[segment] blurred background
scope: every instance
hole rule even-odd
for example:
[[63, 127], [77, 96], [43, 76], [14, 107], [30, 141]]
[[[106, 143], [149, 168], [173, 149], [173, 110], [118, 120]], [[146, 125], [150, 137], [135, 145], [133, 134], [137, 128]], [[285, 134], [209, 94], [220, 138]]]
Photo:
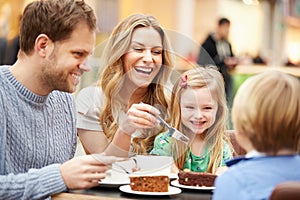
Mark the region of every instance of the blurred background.
[[[163, 27], [167, 30], [176, 53], [182, 58], [192, 62], [196, 61], [200, 45], [209, 33], [215, 30], [217, 23], [218, 17], [227, 17], [231, 22], [229, 40], [231, 41], [235, 55], [241, 60], [240, 65], [253, 65], [253, 58], [259, 56], [264, 62], [265, 66], [294, 66], [296, 67], [300, 65], [300, 0], [84, 0], [94, 8], [98, 19], [97, 45], [101, 50], [101, 45], [109, 35], [115, 25], [122, 19], [133, 13], [141, 13], [150, 14], [157, 18]], [[0, 43], [1, 47], [0, 58], [1, 64], [12, 64], [15, 58], [14, 56], [18, 39], [19, 20], [23, 9], [31, 0], [0, 0]], [[92, 82], [97, 75], [93, 71], [81, 82], [81, 87], [84, 87]], [[92, 63], [96, 65], [98, 57], [97, 52]], [[181, 63], [176, 68], [181, 69]]]
[[[169, 36], [176, 55], [177, 61], [174, 68], [180, 72], [189, 68], [190, 64], [196, 62], [201, 43], [205, 40], [208, 34], [216, 30], [217, 20], [221, 17], [226, 17], [231, 21], [229, 39], [232, 45], [235, 56], [239, 58], [240, 62], [238, 66], [231, 72], [234, 80], [234, 91], [236, 91], [240, 84], [252, 75], [261, 71], [269, 67], [277, 68], [300, 77], [300, 0], [84, 0], [95, 9], [98, 20], [97, 44], [94, 55], [90, 59], [90, 63], [92, 67], [91, 72], [84, 74], [78, 87], [77, 92], [82, 88], [91, 84], [97, 80], [99, 70], [98, 65], [105, 40], [107, 39], [112, 30], [119, 21], [131, 14], [136, 13], [152, 14], [166, 30]], [[31, 0], [0, 0], [0, 64], [14, 64], [19, 47], [18, 42], [19, 25], [21, 14], [24, 8]], [[79, 143], [76, 155], [81, 155], [85, 153]]]

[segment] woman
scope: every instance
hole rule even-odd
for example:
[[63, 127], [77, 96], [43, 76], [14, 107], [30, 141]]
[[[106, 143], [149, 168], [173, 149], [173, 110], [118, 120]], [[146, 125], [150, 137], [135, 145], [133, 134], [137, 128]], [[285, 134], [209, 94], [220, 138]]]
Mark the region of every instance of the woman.
[[142, 154], [147, 153], [152, 149], [155, 136], [161, 131], [157, 117], [161, 112], [153, 105], [159, 105], [163, 110], [167, 110], [168, 106], [168, 101], [163, 86], [167, 84], [169, 73], [168, 67], [173, 66], [172, 57], [170, 53], [171, 47], [163, 29], [158, 23], [154, 17], [147, 15], [135, 14], [128, 17], [118, 24], [113, 31], [105, 47], [101, 61], [100, 68], [104, 70], [96, 87], [89, 87], [81, 90], [77, 97], [78, 121], [77, 127], [79, 136], [86, 153], [99, 153], [104, 152], [108, 154], [122, 156], [127, 156], [129, 151], [134, 154]]

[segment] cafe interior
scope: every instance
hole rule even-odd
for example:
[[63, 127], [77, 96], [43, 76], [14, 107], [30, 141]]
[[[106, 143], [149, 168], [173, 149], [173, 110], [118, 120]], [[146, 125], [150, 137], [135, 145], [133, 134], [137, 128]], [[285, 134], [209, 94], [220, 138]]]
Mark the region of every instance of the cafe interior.
[[[219, 17], [227, 17], [231, 22], [229, 36], [229, 40], [232, 45], [234, 54], [239, 60], [239, 64], [231, 71], [234, 81], [234, 91], [249, 77], [270, 68], [286, 72], [300, 78], [300, 0], [84, 0], [94, 8], [98, 22], [97, 39], [95, 51], [90, 60], [92, 70], [82, 77], [80, 85], [77, 89], [78, 91], [83, 88], [93, 83], [98, 77], [98, 69], [97, 65], [103, 48], [103, 44], [117, 23], [132, 13], [143, 13], [153, 15], [165, 29], [171, 39], [171, 43], [176, 55], [177, 61], [174, 69], [180, 73], [192, 67], [196, 61], [201, 44], [209, 33], [213, 32], [217, 25], [217, 21]], [[31, 0], [0, 0], [0, 37], [7, 39], [10, 44], [18, 34], [19, 20], [23, 9]], [[112, 186], [106, 186], [105, 190], [76, 191], [76, 199], [133, 199], [136, 197], [125, 196], [121, 193], [116, 194]], [[206, 192], [197, 194], [191, 191], [178, 199], [211, 199], [211, 194]], [[67, 194], [57, 195], [54, 199], [63, 199], [74, 198]], [[79, 143], [77, 155], [85, 154]], [[170, 196], [166, 199], [173, 199]], [[255, 61], [259, 58], [260, 62]]]
[[[162, 1], [136, 0], [86, 0], [95, 10], [98, 20], [97, 44], [91, 64], [93, 68], [92, 72], [86, 74], [82, 81], [79, 89], [85, 87], [96, 80], [97, 62], [100, 56], [103, 42], [106, 40], [113, 28], [120, 20], [133, 13], [143, 13], [153, 15], [161, 24], [165, 29], [171, 39], [172, 46], [178, 58], [175, 68], [179, 71], [183, 71], [190, 67], [185, 61], [195, 62], [199, 53], [200, 45], [209, 33], [215, 31], [218, 17], [226, 17], [231, 21], [229, 39], [232, 45], [234, 55], [239, 58], [239, 65], [231, 72], [234, 76], [236, 83], [236, 88], [249, 75], [260, 72], [268, 67], [275, 67], [300, 77], [299, 69], [300, 65], [300, 2], [297, 0], [166, 0]], [[22, 10], [31, 0], [0, 0], [0, 24], [1, 28], [0, 37], [5, 38], [11, 42], [18, 34], [19, 21]], [[254, 58], [260, 58], [262, 62], [256, 63]]]

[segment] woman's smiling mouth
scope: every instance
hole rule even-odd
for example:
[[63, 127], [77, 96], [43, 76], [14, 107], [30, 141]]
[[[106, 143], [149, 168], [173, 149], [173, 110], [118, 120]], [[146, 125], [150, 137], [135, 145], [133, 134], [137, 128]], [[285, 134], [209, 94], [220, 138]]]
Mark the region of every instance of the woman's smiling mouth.
[[140, 73], [143, 73], [149, 75], [152, 73], [153, 69], [154, 68], [144, 67], [135, 67], [135, 70]]

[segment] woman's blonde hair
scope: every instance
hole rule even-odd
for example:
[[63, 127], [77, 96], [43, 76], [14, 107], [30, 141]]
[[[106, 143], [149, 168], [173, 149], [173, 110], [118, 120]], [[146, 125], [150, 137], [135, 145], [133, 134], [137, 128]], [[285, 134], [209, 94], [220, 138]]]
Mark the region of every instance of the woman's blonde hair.
[[298, 79], [296, 78], [278, 71], [267, 71], [258, 75], [251, 77], [244, 82], [239, 89], [234, 99], [232, 115], [233, 120], [236, 131], [250, 140], [253, 146], [257, 151], [266, 153], [270, 155], [276, 155], [279, 150], [286, 149], [297, 151], [299, 143], [300, 131], [300, 84]]
[[[194, 89], [195, 88], [200, 88], [207, 87], [209, 90], [213, 99], [217, 102], [218, 108], [215, 121], [213, 125], [208, 129], [205, 135], [205, 140], [209, 149], [210, 159], [208, 167], [207, 172], [215, 173], [221, 162], [223, 157], [224, 141], [228, 143], [231, 148], [231, 144], [229, 139], [225, 133], [226, 127], [226, 123], [228, 111], [227, 107], [225, 94], [224, 81], [222, 76], [215, 66], [211, 66], [203, 67], [199, 66], [195, 68], [190, 70], [189, 70], [182, 74], [182, 77], [187, 76], [187, 87]], [[186, 88], [181, 86], [182, 80], [178, 79], [175, 84], [172, 92], [170, 108], [170, 124], [175, 127], [180, 131], [183, 132], [183, 126], [182, 128], [181, 118], [180, 101], [182, 93]], [[184, 144], [173, 139], [172, 138], [170, 147], [175, 163], [179, 169], [183, 169], [187, 154], [188, 147]]]
[[[162, 65], [160, 71], [152, 82], [148, 87], [148, 92], [144, 97], [143, 102], [151, 105], [160, 104], [166, 111], [168, 107], [168, 102], [164, 92], [164, 86], [167, 82], [170, 71], [167, 69], [173, 66], [173, 56], [171, 56], [171, 47], [167, 37], [164, 31], [157, 21], [153, 16], [140, 14], [133, 14], [125, 19], [116, 26], [109, 38], [103, 53], [101, 60], [100, 68], [104, 69], [99, 83], [107, 99], [105, 103], [104, 107], [100, 116], [100, 122], [103, 128], [103, 130], [108, 139], [111, 140], [118, 128], [117, 119], [118, 116], [113, 116], [113, 109], [123, 107], [129, 106], [122, 103], [118, 95], [123, 86], [123, 77], [125, 72], [124, 68], [123, 55], [128, 52], [131, 42], [133, 33], [137, 28], [144, 27], [152, 27], [158, 32], [161, 38], [163, 48], [162, 55]], [[154, 129], [144, 134], [145, 138], [135, 138], [133, 141], [133, 149], [135, 153], [146, 153], [152, 149], [154, 140], [159, 131]]]

